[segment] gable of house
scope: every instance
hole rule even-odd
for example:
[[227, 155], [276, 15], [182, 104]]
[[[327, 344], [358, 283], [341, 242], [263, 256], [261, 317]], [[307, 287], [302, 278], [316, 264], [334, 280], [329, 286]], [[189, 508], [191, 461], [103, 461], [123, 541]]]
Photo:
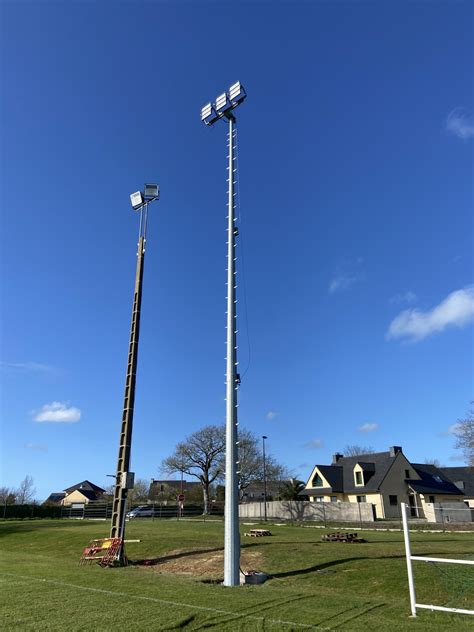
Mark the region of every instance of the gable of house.
[[[343, 474], [342, 467], [335, 465], [328, 466], [324, 465], [315, 465], [303, 491], [306, 495], [313, 495], [328, 494], [332, 492], [343, 492]], [[308, 492], [315, 492], [311, 494]]]

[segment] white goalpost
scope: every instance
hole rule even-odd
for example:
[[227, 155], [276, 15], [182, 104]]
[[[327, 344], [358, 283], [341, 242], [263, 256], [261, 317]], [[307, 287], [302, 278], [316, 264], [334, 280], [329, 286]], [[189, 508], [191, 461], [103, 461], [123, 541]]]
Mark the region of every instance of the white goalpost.
[[424, 609], [458, 613], [461, 614], [474, 615], [474, 610], [426, 604], [417, 603], [414, 578], [412, 566], [412, 561], [416, 561], [447, 564], [470, 565], [474, 567], [474, 560], [464, 560], [448, 558], [443, 558], [420, 556], [415, 556], [411, 554], [410, 537], [408, 522], [408, 507], [406, 503], [401, 503], [401, 508], [405, 547], [409, 590], [411, 611], [413, 617], [417, 617], [416, 613], [417, 609]]

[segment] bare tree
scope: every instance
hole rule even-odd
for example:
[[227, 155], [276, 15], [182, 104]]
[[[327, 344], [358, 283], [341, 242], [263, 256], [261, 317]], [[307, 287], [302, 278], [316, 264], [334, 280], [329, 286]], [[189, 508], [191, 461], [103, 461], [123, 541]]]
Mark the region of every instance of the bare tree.
[[[241, 498], [245, 490], [253, 483], [261, 483], [264, 478], [263, 450], [260, 442], [260, 438], [250, 431], [245, 429], [239, 429], [239, 443], [238, 449], [239, 469], [239, 491]], [[287, 468], [281, 464], [268, 452], [265, 458], [265, 476], [268, 481], [282, 481], [290, 478], [290, 474]]]
[[343, 451], [344, 456], [348, 456], [349, 457], [353, 456], [357, 456], [369, 454], [373, 454], [375, 452], [374, 448], [370, 446], [350, 445], [346, 445]]
[[456, 422], [453, 432], [456, 438], [456, 443], [455, 447], [462, 450], [467, 461], [470, 466], [474, 466], [474, 399], [471, 403], [471, 408], [467, 411], [465, 419], [461, 419]]
[[424, 464], [431, 465], [432, 465], [438, 468], [442, 465], [441, 464], [439, 460], [435, 458], [426, 458], [425, 456], [424, 463]]
[[150, 485], [148, 481], [142, 478], [135, 479], [134, 488], [128, 491], [128, 497], [130, 504], [142, 503], [147, 501], [149, 497], [149, 489]]
[[21, 505], [30, 503], [33, 501], [36, 490], [34, 487], [34, 483], [33, 479], [30, 475], [26, 475], [24, 479], [21, 482], [19, 487], [16, 491], [16, 503]]
[[162, 461], [161, 469], [170, 474], [179, 472], [197, 478], [200, 482], [203, 490], [204, 514], [209, 514], [209, 496], [211, 484], [222, 476], [224, 471], [223, 455], [225, 450], [225, 426], [210, 425], [196, 431], [176, 446], [174, 453]]
[[16, 498], [16, 491], [13, 489], [5, 486], [0, 488], [0, 505], [8, 505], [15, 504]]

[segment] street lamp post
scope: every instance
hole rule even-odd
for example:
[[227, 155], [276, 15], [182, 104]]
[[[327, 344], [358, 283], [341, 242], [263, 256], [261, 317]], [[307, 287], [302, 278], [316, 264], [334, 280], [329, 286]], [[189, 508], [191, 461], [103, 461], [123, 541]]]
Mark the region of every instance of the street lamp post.
[[122, 542], [117, 557], [117, 563], [125, 563], [124, 548], [123, 544], [125, 532], [125, 519], [128, 490], [134, 488], [134, 474], [129, 471], [131, 450], [137, 365], [143, 277], [148, 216], [148, 205], [159, 198], [159, 187], [155, 184], [146, 184], [143, 193], [139, 191], [130, 196], [133, 209], [140, 212], [140, 220], [135, 287], [133, 302], [129, 348], [127, 367], [123, 410], [120, 435], [117, 468], [115, 478], [110, 537], [119, 538]]
[[265, 444], [265, 440], [269, 438], [263, 434], [262, 438], [262, 442], [263, 464], [263, 473], [264, 493], [263, 491], [264, 497], [264, 520], [267, 521], [267, 488], [266, 471], [266, 467]]
[[227, 119], [229, 127], [228, 142], [228, 218], [227, 237], [227, 332], [226, 383], [226, 449], [225, 482], [225, 531], [224, 554], [224, 586], [236, 586], [240, 584], [240, 544], [238, 502], [237, 441], [237, 389], [240, 383], [240, 377], [237, 371], [237, 351], [236, 306], [235, 291], [236, 287], [235, 254], [235, 240], [239, 230], [235, 227], [234, 178], [236, 171], [234, 164], [234, 129], [236, 121], [233, 111], [247, 97], [241, 82], [236, 82], [224, 93], [217, 97], [215, 104], [208, 103], [201, 110], [201, 120], [207, 125], [212, 125], [223, 118]]

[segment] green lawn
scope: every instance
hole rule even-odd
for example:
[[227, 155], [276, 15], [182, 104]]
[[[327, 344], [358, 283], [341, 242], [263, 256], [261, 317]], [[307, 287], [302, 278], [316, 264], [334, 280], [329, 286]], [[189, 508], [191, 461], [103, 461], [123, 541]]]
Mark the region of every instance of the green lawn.
[[[77, 565], [84, 546], [91, 538], [108, 536], [108, 526], [105, 522], [62, 521], [0, 521], [0, 572], [2, 608], [0, 630], [196, 630], [205, 629], [241, 631], [340, 630], [388, 631], [393, 630], [473, 630], [474, 618], [466, 615], [424, 611], [415, 619], [410, 619], [403, 541], [400, 532], [358, 532], [369, 541], [365, 544], [321, 543], [322, 529], [269, 525], [273, 537], [253, 539], [242, 537], [244, 569], [263, 570], [272, 576], [264, 585], [227, 588], [212, 580], [222, 579], [220, 564], [206, 574], [204, 561], [199, 576], [162, 572], [167, 567], [135, 565], [124, 568], [106, 568]], [[223, 522], [141, 520], [127, 523], [127, 538], [142, 540], [127, 545], [127, 552], [132, 561], [159, 557], [165, 563], [186, 564], [193, 559], [192, 551], [201, 550], [202, 559], [219, 559], [223, 542]], [[449, 605], [474, 609], [473, 567], [464, 567], [460, 586], [446, 586], [453, 578], [440, 576], [438, 570], [424, 562], [415, 566], [419, 602], [445, 605], [450, 599]], [[472, 558], [474, 551], [474, 533], [419, 533], [412, 536], [412, 554]], [[242, 525], [241, 534], [250, 527]]]

